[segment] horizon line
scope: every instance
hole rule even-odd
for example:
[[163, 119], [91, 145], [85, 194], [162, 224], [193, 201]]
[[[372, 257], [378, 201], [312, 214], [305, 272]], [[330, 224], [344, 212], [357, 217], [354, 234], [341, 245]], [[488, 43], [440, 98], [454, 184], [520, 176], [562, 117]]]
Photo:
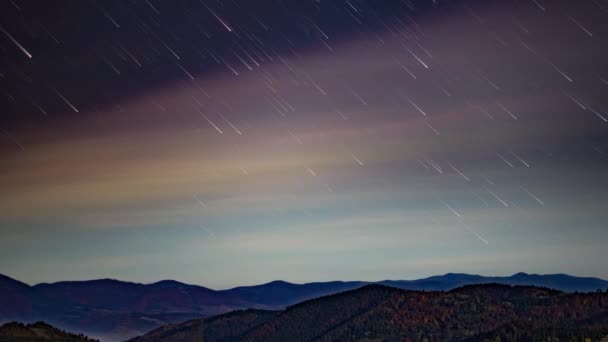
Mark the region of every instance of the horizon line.
[[211, 288], [203, 285], [183, 282], [175, 279], [162, 279], [150, 282], [139, 282], [107, 277], [88, 279], [66, 280], [62, 280], [51, 282], [40, 282], [33, 284], [28, 283], [0, 272], [0, 275], [31, 287], [42, 285], [48, 285], [60, 283], [77, 282], [81, 283], [99, 281], [113, 281], [147, 286], [157, 284], [163, 282], [176, 282], [184, 285], [201, 287], [215, 291], [225, 291], [238, 288], [260, 286], [277, 282], [281, 282], [293, 285], [302, 285], [323, 283], [340, 282], [344, 283], [357, 282], [371, 284], [375, 284], [388, 281], [416, 281], [423, 280], [435, 277], [442, 277], [450, 275], [456, 275], [477, 276], [487, 278], [509, 278], [517, 275], [536, 276], [555, 276], [559, 275], [577, 278], [595, 279], [608, 282], [608, 279], [591, 276], [582, 276], [565, 273], [529, 273], [521, 271], [508, 275], [487, 275], [456, 272], [450, 272], [411, 279], [393, 279], [371, 280], [332, 280], [322, 281], [300, 282], [295, 282], [279, 279], [247, 285], [241, 285], [220, 289]]

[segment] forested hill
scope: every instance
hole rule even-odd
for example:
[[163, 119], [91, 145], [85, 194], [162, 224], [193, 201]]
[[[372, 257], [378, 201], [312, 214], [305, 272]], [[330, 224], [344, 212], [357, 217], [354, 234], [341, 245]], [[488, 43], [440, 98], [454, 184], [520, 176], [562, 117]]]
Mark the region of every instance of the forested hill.
[[46, 341], [61, 342], [94, 342], [98, 340], [91, 339], [81, 334], [75, 334], [63, 331], [43, 322], [39, 322], [31, 324], [25, 324], [13, 322], [0, 326], [0, 342], [42, 342]]
[[408, 291], [380, 285], [370, 285], [358, 289], [307, 301], [290, 307], [283, 311], [246, 310], [161, 328], [131, 341], [136, 342], [170, 341], [376, 341], [495, 341], [546, 340], [551, 337], [564, 341], [583, 341], [587, 338], [594, 342], [608, 336], [608, 293], [567, 294], [559, 291], [538, 287], [487, 284], [461, 287], [448, 292], [430, 292]]

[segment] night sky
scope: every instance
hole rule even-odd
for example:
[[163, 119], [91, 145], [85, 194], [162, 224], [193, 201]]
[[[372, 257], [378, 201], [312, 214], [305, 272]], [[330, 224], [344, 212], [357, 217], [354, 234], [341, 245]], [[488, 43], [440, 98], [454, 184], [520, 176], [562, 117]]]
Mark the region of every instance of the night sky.
[[215, 0], [36, 1], [0, 0], [0, 273], [31, 283], [108, 277], [140, 282], [173, 279], [219, 289], [280, 279], [293, 281], [410, 279], [450, 272], [503, 275], [519, 272], [560, 273], [608, 278], [605, 259], [608, 242], [608, 0], [561, 1], [359, 0]]

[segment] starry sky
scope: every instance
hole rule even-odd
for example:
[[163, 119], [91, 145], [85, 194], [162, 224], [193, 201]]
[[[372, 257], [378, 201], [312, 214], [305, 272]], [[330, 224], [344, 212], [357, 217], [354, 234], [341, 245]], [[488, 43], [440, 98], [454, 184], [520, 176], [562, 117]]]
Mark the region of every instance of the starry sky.
[[605, 262], [608, 228], [608, 1], [524, 0], [513, 1], [409, 0], [208, 0], [42, 1], [2, 0], [0, 16], [0, 273], [31, 283], [108, 277], [140, 282], [174, 279], [218, 289], [282, 279], [292, 281], [411, 279], [450, 272], [503, 275], [519, 272], [560, 273], [608, 278]]

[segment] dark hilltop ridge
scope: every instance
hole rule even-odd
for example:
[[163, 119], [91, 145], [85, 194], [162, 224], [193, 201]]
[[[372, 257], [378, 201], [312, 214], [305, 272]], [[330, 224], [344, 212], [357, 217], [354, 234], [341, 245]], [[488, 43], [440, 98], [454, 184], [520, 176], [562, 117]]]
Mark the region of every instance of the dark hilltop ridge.
[[63, 331], [43, 322], [38, 322], [31, 324], [24, 324], [15, 322], [11, 322], [0, 327], [0, 341], [5, 342], [33, 342], [44, 341], [67, 342], [94, 342], [99, 340], [91, 339], [81, 334], [75, 334]]
[[547, 288], [496, 284], [470, 285], [446, 292], [434, 291], [430, 292], [410, 291], [374, 284], [357, 289], [315, 299], [291, 306], [282, 311], [242, 310], [210, 318], [194, 320], [183, 323], [164, 326], [138, 338], [133, 338], [130, 342], [184, 341], [417, 341], [600, 341], [608, 337], [608, 292], [584, 293], [565, 293]]
[[[30, 322], [43, 321], [61, 329], [82, 332], [89, 336], [108, 341], [122, 341], [166, 325], [214, 316], [237, 310], [251, 309], [276, 311], [311, 299], [360, 288], [372, 283], [359, 281], [344, 282], [340, 281], [297, 284], [279, 281], [253, 286], [246, 286], [218, 291], [195, 285], [190, 285], [170, 280], [160, 281], [149, 285], [108, 279], [43, 283], [32, 286], [0, 274], [0, 324], [13, 321]], [[596, 278], [575, 277], [561, 274], [549, 275], [539, 275], [520, 273], [507, 277], [487, 277], [476, 275], [451, 273], [417, 280], [387, 280], [374, 283], [404, 290], [431, 291], [447, 291], [470, 284], [498, 283], [510, 285], [528, 285], [546, 287], [565, 292], [591, 292], [608, 289], [608, 281]], [[259, 311], [249, 311], [248, 315], [261, 315]], [[249, 317], [256, 323], [257, 318]]]

